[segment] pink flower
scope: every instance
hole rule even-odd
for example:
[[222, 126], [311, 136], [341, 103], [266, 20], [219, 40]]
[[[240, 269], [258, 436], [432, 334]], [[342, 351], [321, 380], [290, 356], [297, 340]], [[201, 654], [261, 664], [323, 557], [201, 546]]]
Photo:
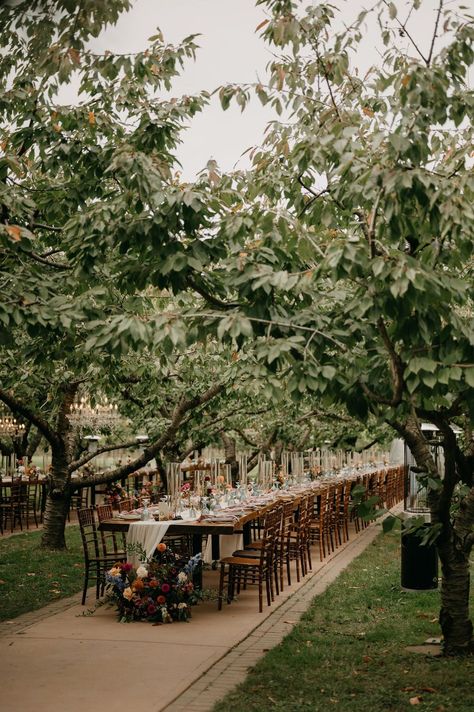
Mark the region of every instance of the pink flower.
[[189, 482], [185, 482], [181, 487], [181, 492], [186, 492], [190, 490], [191, 488], [190, 484]]
[[153, 615], [156, 611], [157, 610], [155, 605], [151, 604], [149, 604], [147, 608], [147, 612], [149, 615]]
[[161, 589], [163, 593], [168, 593], [170, 591], [170, 587], [169, 584], [165, 583], [163, 585], [162, 583]]
[[122, 571], [127, 573], [133, 569], [133, 565], [129, 563], [124, 563], [121, 565]]

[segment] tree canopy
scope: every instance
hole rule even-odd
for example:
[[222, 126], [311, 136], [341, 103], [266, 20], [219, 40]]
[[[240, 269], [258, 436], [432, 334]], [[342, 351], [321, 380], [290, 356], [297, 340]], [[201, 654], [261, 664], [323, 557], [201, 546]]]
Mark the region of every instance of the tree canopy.
[[[380, 0], [344, 27], [333, 4], [321, 3], [309, 6], [289, 0], [258, 0], [266, 16], [257, 29], [273, 51], [267, 78], [252, 85], [229, 84], [218, 90], [224, 110], [235, 100], [243, 110], [253, 92], [281, 116], [270, 124], [261, 145], [251, 151], [251, 169], [222, 174], [212, 160], [192, 185], [179, 180], [174, 152], [184, 125], [207, 103], [207, 93], [164, 100], [160, 95], [196, 50], [195, 35], [171, 47], [157, 30], [147, 49], [135, 55], [95, 54], [87, 43], [131, 5], [127, 0], [106, 3], [36, 0], [0, 8], [3, 51], [0, 60], [1, 159], [0, 278], [3, 287], [0, 314], [2, 353], [0, 398], [57, 444], [51, 490], [51, 516], [64, 525], [71, 469], [69, 407], [81, 384], [121, 394], [130, 412], [150, 426], [153, 437], [139, 463], [169, 447], [176, 457], [192, 437], [214, 437], [216, 414], [229, 409], [229, 427], [239, 432], [238, 409], [258, 417], [261, 397], [266, 415], [279, 427], [267, 429], [266, 438], [289, 425], [279, 421], [278, 404], [289, 399], [306, 413], [329, 409], [333, 415], [389, 426], [408, 441], [429, 492], [433, 528], [443, 565], [441, 623], [450, 651], [473, 647], [467, 600], [474, 506], [472, 419], [474, 411], [473, 245], [474, 223], [473, 132], [474, 95], [468, 79], [474, 60], [474, 20], [464, 8], [438, 0], [428, 38], [417, 38], [409, 21], [422, 3], [414, 0], [407, 18], [399, 15], [399, 4]], [[423, 419], [436, 424], [443, 436], [447, 469], [441, 478], [420, 425]], [[381, 55], [361, 77], [356, 54], [370, 33]], [[78, 101], [70, 107], [61, 103], [61, 87], [68, 82], [77, 85]], [[150, 379], [158, 395], [150, 399], [140, 379]], [[455, 439], [454, 424], [464, 427], [464, 442]], [[462, 498], [459, 509], [452, 511], [454, 493]], [[233, 387], [247, 379], [245, 396]], [[210, 403], [208, 425], [201, 407]]]

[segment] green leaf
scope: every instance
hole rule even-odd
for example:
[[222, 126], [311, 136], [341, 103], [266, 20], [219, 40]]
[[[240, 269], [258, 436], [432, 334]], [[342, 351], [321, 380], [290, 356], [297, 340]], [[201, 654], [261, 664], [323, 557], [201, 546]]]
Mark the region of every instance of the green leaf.
[[388, 533], [393, 530], [396, 525], [398, 521], [396, 517], [392, 516], [388, 516], [383, 520], [382, 525], [383, 531], [384, 533]]

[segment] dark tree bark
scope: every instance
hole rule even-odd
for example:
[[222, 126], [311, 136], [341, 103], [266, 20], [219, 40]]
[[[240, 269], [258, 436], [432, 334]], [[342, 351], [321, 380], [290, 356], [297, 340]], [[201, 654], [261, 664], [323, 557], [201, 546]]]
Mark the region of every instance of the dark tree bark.
[[69, 510], [72, 491], [70, 485], [70, 476], [68, 470], [67, 450], [63, 443], [52, 447], [52, 465], [47, 488], [46, 504], [43, 519], [43, 532], [41, 540], [41, 546], [48, 549], [58, 550], [66, 548], [65, 533], [65, 527]]
[[42, 435], [39, 430], [35, 429], [32, 434], [30, 430], [30, 435], [27, 446], [26, 451], [26, 457], [30, 460], [34, 455], [40, 444], [42, 439]]
[[224, 447], [225, 460], [225, 464], [230, 465], [231, 469], [231, 473], [232, 483], [235, 485], [238, 480], [239, 476], [239, 468], [238, 463], [236, 457], [236, 442], [235, 438], [231, 437], [226, 433], [222, 431], [220, 434]]
[[[436, 424], [443, 434], [444, 439], [445, 471], [443, 480], [439, 480], [438, 472], [427, 441], [422, 432], [416, 417], [410, 417], [403, 425], [391, 423], [405, 439], [420, 470], [441, 483], [439, 489], [430, 489], [428, 498], [431, 514], [432, 525], [439, 525], [440, 531], [436, 544], [442, 568], [440, 624], [444, 640], [444, 654], [449, 655], [462, 655], [474, 652], [473, 627], [469, 612], [470, 572], [470, 554], [474, 541], [474, 486], [460, 503], [458, 513], [452, 514], [453, 495], [456, 486], [461, 480], [456, 463], [459, 458], [458, 447], [454, 433], [447, 423], [441, 417], [436, 419]], [[472, 482], [472, 469], [470, 475]], [[465, 458], [463, 463], [466, 468]]]

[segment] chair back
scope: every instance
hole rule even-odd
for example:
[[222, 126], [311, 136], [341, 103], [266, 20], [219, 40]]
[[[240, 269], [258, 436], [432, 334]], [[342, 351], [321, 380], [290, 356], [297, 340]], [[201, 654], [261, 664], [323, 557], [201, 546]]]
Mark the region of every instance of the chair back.
[[134, 509], [134, 503], [132, 499], [125, 499], [118, 502], [118, 508], [119, 512], [128, 512]]
[[283, 503], [282, 522], [280, 536], [280, 551], [282, 552], [285, 550], [289, 534], [294, 523], [294, 517], [295, 507], [293, 501]]
[[17, 505], [26, 504], [27, 500], [28, 492], [28, 483], [24, 481], [23, 482], [21, 478], [17, 478], [12, 480], [10, 492], [10, 500], [12, 505]]
[[[110, 556], [112, 553], [116, 555], [120, 554], [120, 547], [115, 532], [105, 532], [100, 529], [100, 538], [102, 546], [103, 555], [106, 557]], [[107, 519], [113, 519], [113, 507], [111, 503], [105, 504], [96, 506], [97, 517], [99, 523]]]
[[97, 517], [99, 523], [106, 519], [110, 519], [113, 518], [113, 509], [112, 504], [104, 504], [96, 506]]
[[32, 505], [36, 505], [38, 498], [39, 486], [39, 481], [36, 477], [35, 479], [30, 479], [27, 484], [27, 496], [28, 502]]
[[91, 559], [100, 557], [99, 540], [97, 528], [96, 524], [95, 511], [93, 507], [79, 509], [77, 512], [86, 563]]
[[315, 497], [314, 494], [309, 494], [303, 498], [299, 506], [298, 526], [299, 534], [302, 544], [306, 543], [309, 536], [309, 528], [314, 509], [314, 501]]
[[283, 509], [281, 504], [277, 504], [267, 511], [265, 515], [260, 555], [260, 565], [265, 568], [272, 566], [276, 552], [280, 539], [280, 534], [282, 523], [282, 513]]

